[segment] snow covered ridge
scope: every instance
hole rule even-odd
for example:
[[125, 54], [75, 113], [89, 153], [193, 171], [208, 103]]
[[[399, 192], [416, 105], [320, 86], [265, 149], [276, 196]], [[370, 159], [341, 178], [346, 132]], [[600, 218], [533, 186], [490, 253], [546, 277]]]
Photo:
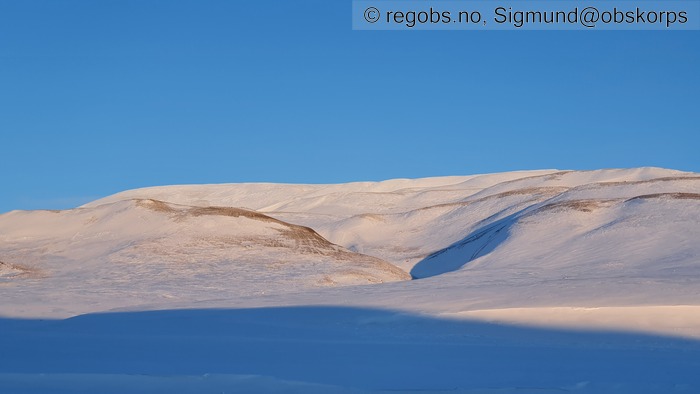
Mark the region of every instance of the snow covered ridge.
[[333, 392], [406, 392], [521, 393], [525, 392], [634, 393], [700, 392], [700, 241], [700, 174], [653, 168], [589, 171], [526, 171], [483, 175], [327, 185], [246, 184], [171, 186], [125, 191], [75, 209], [60, 211], [14, 211], [0, 216], [0, 391], [15, 393], [58, 392]]
[[421, 313], [454, 314], [478, 310], [573, 307], [622, 307], [646, 305], [700, 305], [697, 285], [700, 275], [700, 174], [653, 168], [588, 171], [525, 171], [480, 175], [324, 185], [246, 184], [168, 186], [125, 191], [67, 211], [14, 211], [0, 216], [0, 294], [5, 301], [0, 308], [0, 316], [65, 316], [114, 309], [145, 309], [215, 305], [219, 307], [288, 304], [335, 304], [410, 309]]
[[[56, 212], [43, 211], [10, 213], [0, 218], [3, 237], [0, 255], [8, 261], [41, 270], [46, 276], [39, 281], [19, 281], [22, 275], [15, 275], [8, 297], [13, 298], [16, 289], [23, 289], [24, 296], [6, 307], [13, 308], [32, 302], [45, 305], [64, 304], [80, 308], [82, 303], [97, 303], [99, 309], [167, 299], [199, 300], [204, 297], [231, 297], [300, 290], [304, 288], [374, 283], [411, 279], [407, 273], [380, 259], [349, 251], [326, 240], [310, 228], [287, 223], [253, 211], [229, 207], [195, 207], [172, 204], [150, 199], [136, 199], [104, 204], [94, 208], [85, 208]], [[34, 297], [33, 301], [26, 300], [27, 293]]]

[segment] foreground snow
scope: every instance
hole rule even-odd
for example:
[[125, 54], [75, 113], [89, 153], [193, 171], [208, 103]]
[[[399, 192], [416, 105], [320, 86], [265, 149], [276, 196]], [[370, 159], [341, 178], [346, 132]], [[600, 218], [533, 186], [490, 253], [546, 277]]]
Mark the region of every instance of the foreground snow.
[[0, 216], [0, 334], [0, 392], [44, 392], [47, 387], [66, 392], [127, 392], [337, 392], [414, 390], [432, 392], [697, 392], [700, 388], [700, 287], [700, 174], [654, 168], [622, 170], [576, 171], [544, 170], [470, 176], [327, 185], [248, 184], [171, 186], [126, 191], [69, 211], [12, 212]]
[[700, 384], [699, 365], [700, 343], [691, 341], [627, 333], [537, 329], [484, 323], [472, 320], [438, 318], [378, 309], [330, 307], [272, 308], [133, 312], [87, 315], [61, 321], [19, 320], [1, 320], [0, 392], [187, 392], [210, 393], [233, 392], [405, 392], [526, 393], [568, 392], [581, 393], [643, 393], [696, 392]]

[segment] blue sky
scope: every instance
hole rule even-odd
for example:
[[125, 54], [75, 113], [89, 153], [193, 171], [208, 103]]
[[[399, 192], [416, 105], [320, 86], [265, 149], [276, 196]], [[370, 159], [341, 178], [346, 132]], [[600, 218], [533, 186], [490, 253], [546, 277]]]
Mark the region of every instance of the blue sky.
[[351, 31], [351, 1], [177, 1], [0, 0], [0, 210], [71, 207], [125, 189], [164, 184], [245, 182], [327, 183], [394, 178], [468, 174], [539, 168], [586, 169], [651, 165], [700, 172], [700, 31], [555, 31], [545, 32], [505, 31]]

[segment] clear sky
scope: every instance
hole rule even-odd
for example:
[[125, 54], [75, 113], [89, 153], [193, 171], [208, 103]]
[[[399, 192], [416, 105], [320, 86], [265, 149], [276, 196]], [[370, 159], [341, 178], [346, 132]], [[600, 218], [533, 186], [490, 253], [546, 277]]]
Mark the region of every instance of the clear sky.
[[483, 31], [351, 31], [351, 1], [118, 0], [0, 0], [0, 210], [71, 207], [125, 189], [164, 184], [247, 182], [327, 183], [481, 173], [540, 168], [580, 169], [655, 166], [700, 172], [700, 31]]

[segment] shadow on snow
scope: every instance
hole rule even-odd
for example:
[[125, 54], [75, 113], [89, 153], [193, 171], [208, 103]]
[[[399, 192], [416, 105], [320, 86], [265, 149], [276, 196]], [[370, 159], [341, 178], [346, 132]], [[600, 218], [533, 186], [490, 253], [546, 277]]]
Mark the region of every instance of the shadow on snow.
[[445, 248], [431, 254], [416, 264], [410, 272], [411, 276], [415, 279], [430, 277], [458, 270], [470, 262], [482, 256], [489, 254], [508, 238], [510, 229], [516, 221], [516, 216], [521, 215], [521, 211], [498, 220], [473, 232], [463, 239]]
[[700, 342], [685, 339], [615, 332], [591, 332], [517, 327], [472, 321], [441, 319], [388, 310], [340, 307], [278, 307], [274, 308], [174, 310], [91, 314], [63, 320], [0, 319], [0, 392], [33, 392], [25, 381], [20, 390], [6, 374], [109, 374], [161, 376], [224, 374], [268, 376], [278, 379], [361, 389], [409, 390], [454, 390], [472, 388], [531, 388], [601, 392], [614, 387], [642, 392], [653, 390], [661, 392], [677, 388], [700, 389]]

